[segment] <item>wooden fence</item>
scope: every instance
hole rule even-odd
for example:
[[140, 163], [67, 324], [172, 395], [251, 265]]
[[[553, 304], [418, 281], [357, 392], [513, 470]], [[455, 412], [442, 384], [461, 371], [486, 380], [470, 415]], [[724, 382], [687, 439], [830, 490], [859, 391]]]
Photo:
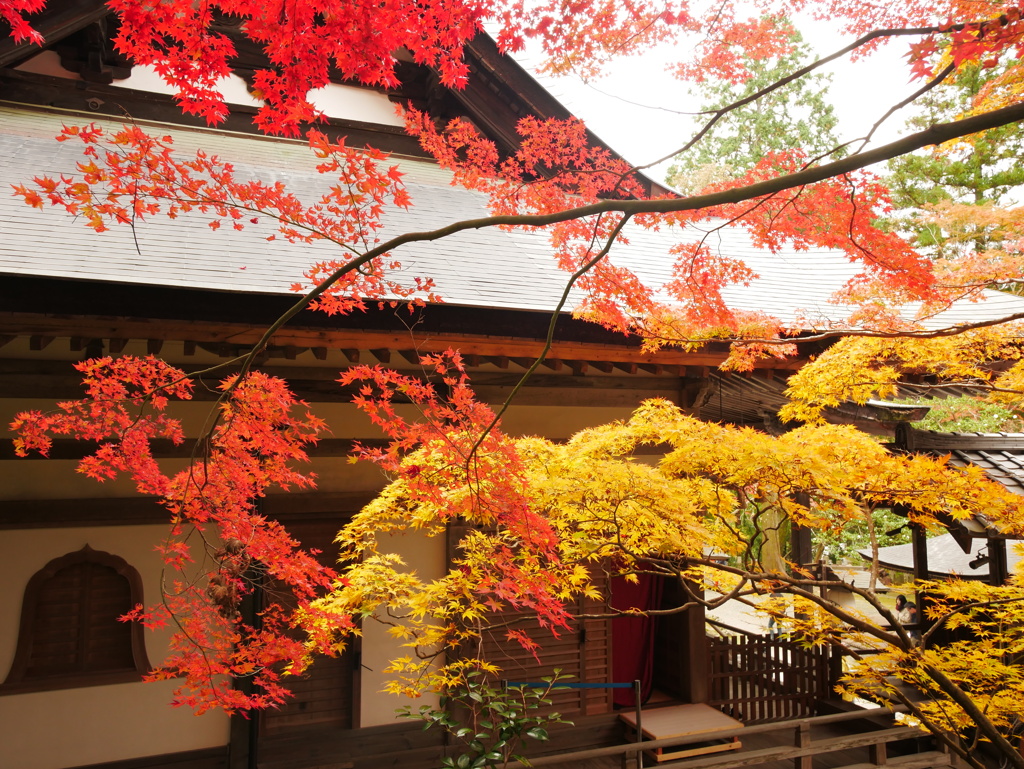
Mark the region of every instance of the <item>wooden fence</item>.
[[810, 717], [816, 715], [816, 703], [833, 696], [830, 681], [830, 657], [828, 648], [803, 648], [790, 641], [764, 636], [742, 635], [709, 639], [709, 697], [708, 704], [748, 724], [771, 722]]

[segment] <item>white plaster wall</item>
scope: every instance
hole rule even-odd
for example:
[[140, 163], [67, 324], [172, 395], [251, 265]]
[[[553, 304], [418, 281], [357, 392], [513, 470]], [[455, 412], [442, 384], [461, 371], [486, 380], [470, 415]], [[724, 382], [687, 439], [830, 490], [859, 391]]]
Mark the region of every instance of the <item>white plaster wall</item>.
[[[195, 719], [190, 712], [168, 707], [171, 686], [164, 684], [129, 684], [125, 685], [0, 697], [0, 767], [44, 769], [220, 745], [227, 743], [227, 718], [217, 713]], [[163, 525], [0, 532], [0, 577], [9, 589], [0, 595], [0, 674], [5, 676], [13, 656], [22, 592], [30, 576], [52, 559], [86, 545], [121, 556], [142, 573], [149, 599], [155, 597], [161, 564], [152, 546], [166, 533]], [[98, 483], [74, 472], [76, 462], [69, 460], [29, 460], [0, 462], [0, 499], [63, 498], [133, 495], [129, 482]], [[395, 721], [395, 710], [410, 701], [381, 691], [387, 679], [383, 671], [390, 660], [407, 652], [377, 623], [368, 620], [363, 627], [360, 705], [360, 727], [380, 725]], [[513, 406], [504, 419], [504, 428], [513, 435], [539, 434], [562, 439], [583, 428], [629, 417], [630, 408]], [[325, 492], [381, 489], [388, 480], [371, 463], [350, 464], [345, 457], [314, 459], [308, 467], [319, 475], [318, 487]], [[445, 565], [445, 539], [398, 535], [382, 540], [383, 548], [401, 554], [410, 569], [426, 579], [442, 576]], [[327, 420], [334, 438], [368, 438], [382, 435], [353, 405], [314, 403], [314, 411]], [[52, 401], [0, 400], [0, 431], [17, 410], [53, 408]], [[203, 421], [210, 403], [190, 403], [177, 408], [191, 432]], [[67, 737], [55, 742], [42, 736], [52, 732], [55, 717], [67, 713]], [[166, 639], [151, 636], [147, 641], [151, 663], [159, 663]], [[404, 417], [414, 418], [415, 408], [398, 406]], [[428, 700], [412, 703], [416, 708]]]
[[[0, 767], [15, 769], [51, 769], [227, 745], [228, 717], [217, 711], [198, 717], [188, 709], [170, 707], [174, 681], [154, 683], [132, 683], [0, 696]], [[31, 576], [53, 559], [86, 546], [120, 556], [138, 570], [143, 580], [145, 602], [157, 599], [162, 562], [152, 547], [166, 530], [161, 526], [124, 526], [116, 527], [17, 530], [0, 532], [0, 583], [6, 586], [0, 593], [0, 676], [6, 677], [14, 655], [24, 589]], [[150, 662], [157, 665], [166, 655], [168, 632], [147, 632], [146, 643]]]
[[190, 710], [168, 706], [174, 682], [159, 682], [85, 688], [0, 697], [0, 766], [12, 769], [60, 769], [109, 761], [223, 746], [228, 742], [228, 719], [221, 714], [209, 713], [197, 718]]
[[[129, 78], [112, 82], [114, 86], [155, 93], [174, 95], [176, 91], [162, 79], [152, 66], [148, 65], [140, 66], [135, 64]], [[227, 103], [249, 106], [260, 106], [261, 103], [250, 95], [245, 81], [237, 76], [232, 75], [221, 78], [218, 82], [217, 87]]]
[[[392, 658], [411, 653], [411, 649], [403, 649], [396, 640], [388, 635], [386, 626], [372, 620], [366, 620], [363, 624], [362, 655], [360, 726], [365, 727], [391, 723], [396, 720], [395, 710], [410, 703], [415, 709], [424, 704], [435, 704], [437, 699], [425, 696], [414, 702], [407, 698], [382, 692], [388, 677], [383, 672]], [[442, 576], [445, 568], [445, 544], [443, 536], [427, 539], [417, 536], [391, 535], [379, 538], [380, 547], [386, 552], [393, 552], [401, 555], [409, 570], [425, 580]]]
[[47, 50], [19, 65], [16, 70], [30, 73], [76, 80], [82, 80], [78, 74], [65, 69], [61, 64], [59, 55], [53, 51]]
[[[333, 84], [310, 92], [310, 101], [328, 117], [401, 127], [405, 123], [397, 112], [394, 104], [382, 93], [372, 89]], [[114, 86], [155, 93], [173, 95], [176, 91], [160, 77], [152, 66], [135, 65], [129, 78], [113, 81]], [[81, 81], [80, 76], [63, 68], [58, 55], [51, 51], [44, 51], [16, 68], [21, 71]], [[244, 80], [234, 74], [221, 79], [217, 85], [227, 103], [246, 106], [260, 106], [261, 102], [252, 97]]]

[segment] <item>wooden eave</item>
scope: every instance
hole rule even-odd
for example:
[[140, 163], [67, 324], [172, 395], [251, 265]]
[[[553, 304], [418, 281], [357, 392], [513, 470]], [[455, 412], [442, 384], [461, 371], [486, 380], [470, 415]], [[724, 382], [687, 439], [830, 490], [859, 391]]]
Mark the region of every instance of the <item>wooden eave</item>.
[[[117, 70], [126, 64], [113, 53], [110, 41], [114, 28], [113, 15], [102, 0], [74, 0], [51, 4], [44, 11], [31, 17], [31, 24], [45, 36], [47, 49], [62, 48], [62, 61], [75, 60], [97, 71], [81, 71], [82, 82], [8, 70], [43, 50], [28, 42], [15, 44], [9, 36], [0, 36], [0, 90], [6, 100], [134, 119], [206, 127], [203, 118], [183, 113], [172, 97], [107, 85]], [[501, 53], [493, 40], [482, 32], [463, 48], [470, 74], [464, 88], [454, 89], [442, 86], [436, 73], [424, 66], [405, 61], [398, 63], [397, 72], [402, 82], [397, 88], [381, 89], [394, 101], [427, 110], [440, 123], [459, 116], [468, 118], [496, 143], [502, 153], [512, 154], [521, 141], [515, 127], [520, 119], [529, 114], [541, 119], [571, 119], [572, 114], [510, 57]], [[346, 137], [350, 146], [372, 146], [380, 150], [415, 157], [427, 157], [417, 141], [397, 127], [330, 118], [320, 127], [333, 138]], [[237, 26], [226, 24], [217, 30], [231, 38], [238, 52], [233, 64], [238, 75], [250, 81], [254, 71], [268, 65], [262, 51], [241, 34]], [[252, 121], [256, 109], [247, 105], [231, 105], [230, 115], [217, 129], [245, 133], [259, 133]], [[674, 194], [670, 190], [645, 177], [637, 175], [650, 194]], [[605, 149], [617, 158], [621, 156], [588, 130], [590, 145]], [[360, 83], [344, 80], [336, 73], [337, 82], [350, 86], [367, 87]], [[79, 55], [70, 52], [76, 45], [83, 48]], [[93, 26], [88, 40], [81, 34]]]
[[[494, 126], [494, 130], [511, 131], [508, 136], [513, 146], [518, 146], [519, 137], [514, 131], [515, 121], [529, 112], [544, 119], [566, 120], [575, 116], [512, 58], [500, 52], [496, 43], [489, 35], [480, 34], [466, 46], [466, 56], [472, 75], [465, 89], [452, 91], [453, 98], [457, 99], [477, 122], [495, 123], [494, 117], [500, 114], [500, 106], [495, 103], [494, 95], [504, 99], [511, 114], [503, 115], [505, 122]], [[677, 196], [676, 192], [641, 174], [636, 174], [650, 196], [666, 195]], [[608, 150], [615, 159], [625, 160], [592, 131], [587, 130], [588, 144]]]
[[[35, 338], [34, 348], [57, 336], [75, 339], [83, 351], [92, 340], [104, 340], [103, 350], [124, 346], [128, 340], [145, 340], [154, 346], [166, 341], [183, 341], [230, 358], [259, 341], [266, 327], [295, 302], [295, 297], [31, 277], [6, 276], [0, 289], [0, 338], [7, 343], [18, 337]], [[410, 314], [402, 308], [370, 307], [367, 312], [338, 317], [306, 310], [274, 335], [271, 350], [291, 359], [308, 350], [322, 360], [319, 350], [353, 351], [346, 354], [351, 362], [367, 351], [383, 363], [455, 347], [468, 357], [477, 356], [502, 368], [528, 366], [543, 348], [550, 316], [539, 312], [433, 304]], [[549, 367], [558, 368], [558, 360], [574, 370], [610, 373], [613, 368], [629, 372], [718, 366], [728, 355], [727, 344], [714, 343], [697, 352], [663, 348], [655, 354], [641, 350], [640, 340], [564, 315], [558, 319], [554, 343], [548, 357]], [[795, 370], [802, 360], [765, 362], [764, 368]], [[485, 334], [466, 330], [487, 329]]]
[[[7, 69], [0, 71], [0, 93], [4, 102], [94, 114], [124, 120], [209, 128], [205, 120], [198, 116], [184, 114], [171, 96], [98, 83], [92, 83]], [[415, 138], [410, 136], [400, 127], [352, 120], [331, 119], [320, 127], [333, 141], [344, 137], [348, 146], [370, 146], [393, 154], [418, 158], [429, 157]], [[252, 121], [256, 111], [255, 106], [233, 105], [225, 120], [213, 129], [225, 132], [262, 136]], [[267, 138], [266, 141], [286, 141], [279, 138]]]
[[[45, 38], [48, 47], [108, 16], [111, 12], [103, 0], [62, 0], [58, 2], [50, 2], [41, 12], [28, 16], [29, 23]], [[37, 54], [41, 50], [39, 46], [29, 41], [15, 42], [9, 33], [10, 29], [6, 22], [0, 21], [0, 69], [15, 66]]]

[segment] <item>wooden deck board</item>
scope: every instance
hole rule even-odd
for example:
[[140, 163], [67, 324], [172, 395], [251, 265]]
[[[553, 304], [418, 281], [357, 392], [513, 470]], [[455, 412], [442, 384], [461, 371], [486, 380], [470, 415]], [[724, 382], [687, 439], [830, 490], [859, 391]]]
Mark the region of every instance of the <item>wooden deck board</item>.
[[[858, 765], [875, 766], [870, 760], [868, 746], [814, 755], [813, 769], [851, 769]], [[746, 754], [770, 748], [792, 747], [791, 732], [776, 732], [744, 735], [742, 749], [723, 757], [723, 761], [732, 758], [739, 764]], [[890, 755], [889, 762], [894, 768], [923, 769], [930, 767], [948, 766], [948, 757], [941, 757], [928, 751], [918, 762], [913, 755], [903, 756]], [[622, 769], [621, 759], [616, 756], [547, 765], [543, 769]], [[814, 729], [813, 737], [814, 741], [849, 736], [852, 732], [841, 724], [821, 726]], [[779, 761], [768, 761], [755, 765], [760, 769], [794, 769], [794, 759], [786, 759]], [[698, 759], [689, 762], [685, 760], [659, 765], [658, 769], [684, 768]], [[655, 762], [646, 759], [644, 767], [655, 767]], [[725, 769], [730, 765], [726, 762], [721, 769]]]

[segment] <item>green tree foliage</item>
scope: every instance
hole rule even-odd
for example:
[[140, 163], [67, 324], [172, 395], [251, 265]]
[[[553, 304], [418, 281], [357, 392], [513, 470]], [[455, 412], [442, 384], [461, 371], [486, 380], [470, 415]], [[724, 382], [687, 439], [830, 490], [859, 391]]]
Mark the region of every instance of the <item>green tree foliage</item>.
[[[940, 228], [929, 226], [924, 217], [925, 211], [943, 202], [967, 203], [978, 205], [987, 203], [1000, 204], [1014, 190], [1024, 184], [1024, 167], [1018, 160], [1024, 153], [1024, 127], [1018, 122], [975, 135], [969, 139], [949, 143], [891, 160], [886, 181], [891, 191], [895, 208], [902, 213], [892, 223], [914, 235], [920, 247], [936, 247], [939, 254], [945, 238]], [[935, 88], [915, 103], [922, 111], [907, 121], [907, 127], [918, 130], [956, 118], [969, 110], [993, 79], [1004, 73], [1006, 67], [983, 68], [979, 63], [962, 67], [957, 77]], [[984, 240], [978, 240], [976, 248], [984, 248]]]
[[870, 549], [874, 546], [879, 548], [908, 543], [911, 537], [911, 531], [906, 519], [894, 513], [888, 508], [878, 508], [871, 511], [871, 517], [853, 521], [841, 531], [814, 530], [813, 537], [816, 558], [821, 558], [833, 564], [844, 563], [864, 563], [857, 551]]
[[[679, 155], [667, 173], [667, 181], [684, 194], [696, 194], [711, 186], [742, 175], [771, 153], [782, 153], [799, 146], [809, 158], [828, 155], [831, 160], [840, 158], [846, 153], [838, 149], [834, 130], [838, 121], [827, 98], [831, 76], [818, 72], [796, 80], [748, 104], [724, 112], [709, 134], [687, 151]], [[798, 30], [789, 25], [788, 40], [792, 47], [788, 54], [775, 58], [743, 54], [742, 63], [748, 74], [739, 84], [724, 80], [705, 80], [698, 91], [704, 102], [699, 110], [707, 117], [773, 84], [813, 60], [813, 53]], [[787, 26], [785, 18], [775, 22]]]

